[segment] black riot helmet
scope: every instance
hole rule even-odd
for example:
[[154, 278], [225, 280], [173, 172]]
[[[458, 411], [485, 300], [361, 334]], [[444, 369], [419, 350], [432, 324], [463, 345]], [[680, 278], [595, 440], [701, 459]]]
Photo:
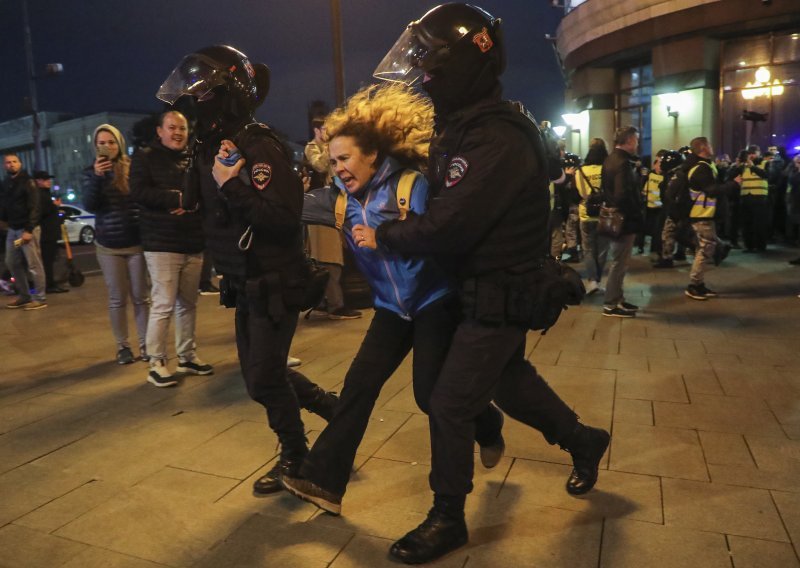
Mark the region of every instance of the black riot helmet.
[[684, 155], [680, 151], [668, 150], [663, 155], [660, 160], [660, 165], [662, 174], [665, 175], [670, 173], [681, 165], [684, 161]]
[[418, 20], [410, 23], [372, 74], [382, 80], [403, 82], [409, 85], [418, 84], [430, 95], [439, 112], [449, 112], [470, 104], [490, 95], [499, 85], [499, 77], [504, 71], [506, 62], [501, 30], [501, 21], [479, 7], [460, 3], [449, 3], [435, 7]]
[[197, 112], [201, 130], [208, 132], [221, 128], [225, 123], [238, 123], [245, 119], [251, 118], [255, 110], [265, 99], [269, 89], [270, 75], [268, 67], [263, 64], [251, 64], [246, 55], [230, 46], [216, 45], [201, 49], [185, 56], [178, 64], [161, 86], [156, 95], [159, 99], [173, 106], [183, 96], [193, 97], [197, 104]]

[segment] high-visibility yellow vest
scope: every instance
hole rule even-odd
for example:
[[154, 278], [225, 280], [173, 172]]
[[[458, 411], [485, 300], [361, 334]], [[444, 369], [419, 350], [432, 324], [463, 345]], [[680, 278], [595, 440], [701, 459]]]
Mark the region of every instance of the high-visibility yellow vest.
[[549, 203], [550, 207], [550, 211], [552, 212], [554, 208], [555, 194], [555, 186], [554, 182], [551, 181], [549, 184], [549, 193], [550, 199]]
[[[692, 189], [690, 184], [689, 192], [693, 203], [690, 213], [690, 218], [697, 219], [713, 219], [715, 214], [716, 206], [716, 198], [709, 197], [703, 192]], [[691, 185], [691, 177], [700, 165], [704, 164], [711, 168], [714, 179], [716, 180], [718, 176], [718, 172], [715, 164], [702, 161], [689, 170], [687, 179]]]
[[662, 207], [662, 204], [660, 192], [660, 185], [664, 179], [663, 175], [658, 174], [654, 172], [650, 172], [647, 178], [647, 181], [644, 188], [647, 208], [653, 209]]
[[749, 166], [745, 166], [744, 170], [742, 174], [741, 193], [742, 196], [748, 195], [766, 197], [768, 196], [768, 180], [760, 177], [755, 174]]
[[[580, 220], [586, 221], [591, 219], [596, 221], [597, 217], [591, 217], [586, 213], [585, 201], [592, 192], [592, 185], [597, 192], [601, 190], [602, 165], [584, 165], [577, 169], [574, 177], [577, 190], [581, 198], [579, 205], [579, 216]], [[582, 170], [584, 175], [580, 174]]]

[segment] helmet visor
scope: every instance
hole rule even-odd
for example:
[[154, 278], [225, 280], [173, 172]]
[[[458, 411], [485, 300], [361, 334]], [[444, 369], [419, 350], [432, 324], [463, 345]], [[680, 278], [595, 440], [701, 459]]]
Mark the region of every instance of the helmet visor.
[[385, 56], [373, 73], [374, 77], [381, 80], [393, 82], [400, 82], [410, 86], [418, 82], [423, 76], [425, 72], [422, 67], [423, 60], [428, 56], [429, 48], [420, 41], [413, 29], [413, 25], [409, 25]]
[[172, 105], [182, 96], [187, 95], [201, 99], [216, 87], [226, 83], [227, 71], [221, 70], [216, 62], [199, 54], [193, 54], [185, 56], [161, 86], [156, 94], [157, 98]]

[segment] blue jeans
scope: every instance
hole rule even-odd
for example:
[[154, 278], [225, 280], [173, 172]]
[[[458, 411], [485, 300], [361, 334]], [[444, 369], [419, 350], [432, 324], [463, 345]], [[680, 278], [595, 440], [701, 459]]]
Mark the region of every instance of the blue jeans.
[[152, 282], [151, 294], [152, 300], [147, 332], [147, 352], [153, 362], [167, 360], [167, 336], [169, 329], [170, 318], [175, 314], [176, 353], [181, 361], [192, 359], [196, 350], [195, 339], [196, 306], [199, 293], [198, 289], [203, 261], [203, 253], [188, 254], [165, 252], [146, 252], [144, 254]]
[[[46, 283], [44, 270], [41, 256], [40, 241], [41, 228], [37, 226], [32, 232], [33, 237], [28, 243], [18, 247], [14, 247], [14, 241], [21, 238], [25, 230], [9, 228], [6, 239], [6, 263], [14, 279], [19, 296], [24, 301], [36, 300], [42, 302], [46, 301], [45, 294]], [[30, 291], [30, 285], [27, 275], [28, 270], [32, 274], [34, 287], [33, 295]], [[23, 262], [23, 256], [27, 264], [27, 270]]]
[[624, 300], [623, 283], [632, 251], [635, 234], [627, 234], [615, 239], [609, 239], [609, 246], [608, 253], [610, 258], [608, 275], [604, 300], [604, 305], [610, 307], [615, 307]]

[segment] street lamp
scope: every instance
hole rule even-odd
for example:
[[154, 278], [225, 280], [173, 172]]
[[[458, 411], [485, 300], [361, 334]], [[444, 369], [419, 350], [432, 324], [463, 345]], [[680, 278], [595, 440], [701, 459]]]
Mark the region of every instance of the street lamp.
[[[28, 77], [29, 95], [29, 109], [32, 114], [33, 123], [32, 134], [34, 146], [34, 169], [39, 170], [44, 169], [42, 157], [42, 148], [40, 132], [40, 125], [38, 117], [38, 103], [36, 87], [36, 77], [33, 58], [31, 33], [28, 12], [27, 0], [22, 0], [26, 60]], [[45, 75], [57, 75], [63, 73], [63, 65], [59, 63], [53, 63], [45, 65]]]

